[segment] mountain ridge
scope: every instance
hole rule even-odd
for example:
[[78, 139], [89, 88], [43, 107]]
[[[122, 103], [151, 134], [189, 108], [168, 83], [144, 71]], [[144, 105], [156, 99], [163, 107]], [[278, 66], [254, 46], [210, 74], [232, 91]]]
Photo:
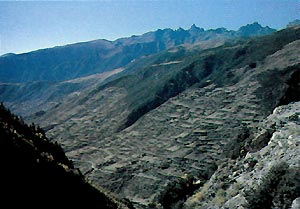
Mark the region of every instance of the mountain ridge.
[[[94, 73], [100, 73], [121, 67], [140, 57], [150, 55], [172, 47], [187, 43], [192, 44], [206, 40], [214, 39], [218, 37], [224, 39], [240, 37], [248, 37], [254, 35], [260, 35], [259, 30], [264, 29], [264, 35], [276, 31], [272, 29], [258, 25], [252, 33], [253, 27], [249, 30], [250, 32], [244, 34], [224, 29], [216, 29], [204, 30], [195, 26], [188, 30], [180, 29], [175, 30], [169, 29], [159, 29], [153, 32], [149, 32], [139, 36], [134, 36], [125, 38], [121, 38], [114, 41], [110, 41], [103, 39], [60, 46], [21, 54], [5, 56], [0, 56], [0, 82], [17, 82], [40, 81], [61, 81], [90, 75]], [[246, 28], [251, 27], [249, 24]]]

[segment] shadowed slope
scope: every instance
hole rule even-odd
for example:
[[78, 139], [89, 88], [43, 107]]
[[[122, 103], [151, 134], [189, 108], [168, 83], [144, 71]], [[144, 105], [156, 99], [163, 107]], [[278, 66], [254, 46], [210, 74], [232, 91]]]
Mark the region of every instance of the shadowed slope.
[[87, 207], [92, 206], [96, 208], [114, 209], [119, 208], [127, 208], [124, 204], [118, 203], [114, 197], [111, 197], [104, 193], [99, 191], [86, 182], [79, 170], [75, 169], [72, 163], [65, 155], [61, 147], [56, 143], [54, 144], [48, 141], [43, 130], [32, 125], [29, 126], [16, 116], [11, 114], [1, 103], [0, 108], [0, 138], [1, 186], [1, 205], [7, 207], [13, 208], [17, 206], [36, 208], [65, 206], [72, 207], [81, 205]]

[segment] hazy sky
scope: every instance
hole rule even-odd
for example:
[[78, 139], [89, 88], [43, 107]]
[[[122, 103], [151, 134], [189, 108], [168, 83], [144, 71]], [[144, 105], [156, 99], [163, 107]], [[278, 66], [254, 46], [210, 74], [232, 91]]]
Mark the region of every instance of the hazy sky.
[[273, 28], [279, 29], [285, 27], [288, 22], [296, 19], [300, 19], [300, 0], [163, 0], [103, 0], [101, 1], [67, 1], [63, 2], [51, 1], [10, 1], [4, 2], [0, 1], [0, 55], [10, 52], [17, 53], [31, 51], [37, 49], [50, 47], [72, 43], [97, 39], [105, 39], [112, 40], [126, 36], [137, 35], [158, 29], [169, 28], [176, 29], [180, 27], [187, 29], [194, 23], [198, 26], [206, 29], [222, 27], [235, 30], [243, 25], [257, 21], [264, 26], [267, 25]]

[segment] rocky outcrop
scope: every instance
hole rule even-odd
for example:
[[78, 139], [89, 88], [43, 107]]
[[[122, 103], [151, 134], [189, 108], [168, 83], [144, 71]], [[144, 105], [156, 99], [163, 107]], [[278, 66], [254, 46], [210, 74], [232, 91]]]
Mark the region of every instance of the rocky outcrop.
[[[267, 141], [266, 145], [257, 151], [253, 152], [248, 152], [245, 157], [242, 157], [236, 160], [229, 160], [220, 165], [215, 173], [208, 182], [191, 197], [185, 204], [185, 208], [280, 208], [290, 208], [293, 201], [293, 207], [296, 207], [298, 198], [300, 194], [300, 181], [299, 177], [300, 171], [300, 157], [299, 153], [300, 139], [300, 102], [296, 102], [285, 106], [278, 106], [269, 117], [257, 125], [257, 131], [251, 142], [253, 144], [266, 132], [272, 131], [273, 133]], [[275, 183], [280, 176], [280, 172], [284, 173], [282, 178]]]
[[296, 199], [295, 199], [292, 204], [291, 209], [295, 209], [300, 208], [300, 197]]

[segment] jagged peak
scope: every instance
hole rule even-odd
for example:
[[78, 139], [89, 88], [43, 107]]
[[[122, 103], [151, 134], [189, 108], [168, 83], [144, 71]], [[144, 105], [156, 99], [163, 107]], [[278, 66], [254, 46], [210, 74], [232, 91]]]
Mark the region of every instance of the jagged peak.
[[181, 27], [180, 27], [174, 31], [181, 31], [179, 32], [184, 31], [186, 31]]
[[189, 28], [192, 29], [199, 29], [199, 27], [198, 27], [194, 24]]
[[263, 28], [261, 24], [260, 24], [256, 21], [250, 24], [244, 25], [246, 26], [241, 26], [238, 31], [240, 31], [246, 28]]
[[237, 32], [241, 34], [239, 35], [246, 36], [250, 36], [265, 35], [270, 34], [276, 31], [276, 30], [271, 28], [268, 26], [263, 27], [263, 26], [256, 21], [251, 24], [248, 24], [239, 28]]
[[189, 32], [204, 32], [205, 30], [204, 29], [199, 27], [194, 24], [190, 27]]

